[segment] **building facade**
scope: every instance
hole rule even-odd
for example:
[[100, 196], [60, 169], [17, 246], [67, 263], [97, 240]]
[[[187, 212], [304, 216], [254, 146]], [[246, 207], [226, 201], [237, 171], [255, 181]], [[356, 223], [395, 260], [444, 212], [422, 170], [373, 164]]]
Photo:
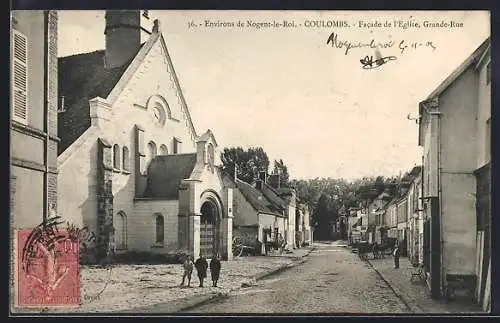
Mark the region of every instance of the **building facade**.
[[201, 255], [208, 257], [218, 254], [226, 260], [232, 257], [232, 188], [224, 186], [220, 169], [214, 164], [219, 145], [210, 129], [201, 135], [196, 132], [161, 31], [160, 22], [139, 11], [111, 10], [106, 12], [106, 49], [98, 51], [59, 58], [59, 99], [62, 111], [59, 115], [59, 131], [61, 139], [58, 161], [59, 172], [58, 185], [59, 211], [61, 216], [78, 227], [85, 227], [97, 238], [88, 245], [85, 255], [90, 262], [99, 261], [111, 254], [132, 251], [163, 254], [182, 251], [197, 257]]
[[475, 69], [478, 75], [478, 83], [477, 122], [477, 167], [474, 173], [476, 180], [476, 220], [477, 226], [476, 249], [476, 274], [477, 278], [476, 295], [477, 302], [480, 303], [485, 311], [490, 311], [491, 307], [491, 195], [491, 111], [492, 107], [491, 102], [491, 44], [490, 43], [476, 64]]
[[423, 227], [421, 209], [421, 166], [415, 166], [410, 172], [410, 186], [407, 193], [408, 219], [408, 257], [413, 264], [422, 264], [421, 259], [423, 239]]
[[396, 203], [397, 221], [397, 238], [400, 244], [401, 250], [401, 256], [407, 256], [408, 238], [408, 202], [407, 193], [398, 199]]
[[257, 188], [252, 185], [241, 180], [236, 177], [232, 178], [226, 174], [224, 179], [228, 187], [233, 187], [233, 226], [232, 231], [234, 240], [248, 246], [255, 246], [257, 241], [261, 247], [260, 254], [265, 255], [265, 243], [276, 240], [280, 235], [284, 238], [287, 227], [287, 219], [283, 208], [279, 205], [270, 200]]
[[476, 179], [473, 172], [477, 169], [477, 144], [478, 140], [476, 116], [479, 97], [478, 84], [480, 74], [475, 67], [489, 45], [488, 39], [432, 92], [426, 100], [420, 103], [419, 143], [423, 148], [423, 166], [424, 170], [423, 181], [424, 217], [430, 221], [427, 225], [430, 258], [429, 271], [431, 295], [435, 299], [447, 294], [449, 283], [457, 278], [469, 283], [469, 288], [474, 288], [476, 277], [476, 265], [477, 227], [475, 197], [476, 191]]
[[361, 227], [362, 221], [361, 217], [360, 210], [359, 208], [351, 207], [348, 211], [348, 240], [349, 244], [352, 244], [357, 242], [361, 240]]
[[398, 198], [394, 197], [393, 198], [388, 204], [386, 207], [385, 215], [387, 226], [387, 233], [388, 237], [395, 239], [399, 238], [398, 237], [397, 223], [397, 206], [396, 202]]
[[312, 244], [312, 238], [309, 215], [307, 205], [301, 204], [298, 200], [293, 189], [286, 187], [281, 187], [278, 175], [274, 174], [269, 175], [265, 172], [260, 172], [259, 177], [254, 185], [245, 182], [237, 178], [236, 174], [232, 177], [225, 175], [224, 180], [227, 186], [233, 188], [233, 200], [234, 204], [233, 217], [233, 236], [242, 243], [253, 246], [257, 240], [261, 245], [261, 254], [265, 254], [264, 244], [267, 242], [276, 241], [281, 238], [286, 242], [286, 247], [291, 249], [300, 247], [304, 244]]
[[391, 194], [385, 191], [380, 194], [370, 203], [369, 207], [370, 217], [374, 217], [374, 223], [375, 227], [373, 241], [368, 241], [371, 243], [377, 242], [375, 243], [381, 244], [383, 240], [386, 236], [387, 231], [386, 228], [386, 221], [385, 217], [386, 207], [392, 198]]
[[11, 11], [11, 80], [10, 167], [10, 193], [11, 227], [17, 229], [32, 229], [51, 216], [57, 214], [57, 153], [58, 141], [57, 124], [58, 104], [57, 96], [58, 88], [57, 75], [58, 71], [57, 58], [57, 11]]

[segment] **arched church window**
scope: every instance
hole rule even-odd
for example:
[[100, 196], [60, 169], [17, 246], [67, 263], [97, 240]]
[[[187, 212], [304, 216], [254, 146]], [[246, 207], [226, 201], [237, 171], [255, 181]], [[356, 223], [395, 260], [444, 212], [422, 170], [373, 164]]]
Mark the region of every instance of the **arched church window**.
[[164, 242], [164, 217], [160, 214], [155, 214], [155, 232], [156, 230], [155, 238], [155, 242], [159, 244], [163, 244]]
[[163, 143], [160, 147], [160, 155], [168, 155], [168, 149], [166, 145], [164, 144]]
[[150, 162], [157, 154], [157, 149], [156, 144], [152, 141], [151, 140], [148, 144], [148, 151], [149, 155], [148, 158]]
[[120, 169], [120, 149], [119, 145], [115, 144], [113, 147], [113, 167], [116, 169]]
[[130, 159], [129, 150], [125, 145], [122, 150], [123, 168], [123, 170], [129, 171], [130, 169]]
[[125, 212], [121, 211], [117, 213], [116, 226], [115, 224], [116, 232], [115, 230], [116, 237], [116, 243], [117, 249], [127, 249], [127, 218]]

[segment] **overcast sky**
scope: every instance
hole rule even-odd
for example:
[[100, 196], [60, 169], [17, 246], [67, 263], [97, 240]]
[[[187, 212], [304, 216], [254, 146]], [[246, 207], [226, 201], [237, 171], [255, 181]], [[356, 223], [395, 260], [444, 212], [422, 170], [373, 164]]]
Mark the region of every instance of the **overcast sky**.
[[[288, 166], [292, 178], [341, 177], [348, 179], [374, 175], [394, 176], [421, 162], [421, 151], [417, 144], [418, 125], [407, 118], [408, 114], [416, 117], [419, 102], [424, 99], [490, 35], [489, 12], [443, 11], [439, 12], [329, 11], [150, 11], [151, 18], [160, 20], [162, 30], [198, 134], [210, 128], [221, 146], [262, 146], [271, 159], [282, 158]], [[59, 56], [65, 56], [104, 48], [104, 11], [59, 11]], [[393, 41], [394, 45], [380, 50], [381, 57], [393, 56], [392, 60], [375, 69], [363, 69], [360, 59], [377, 53], [368, 47], [346, 49], [326, 44], [333, 31], [337, 36], [337, 45], [341, 42], [361, 43]], [[256, 28], [247, 25], [249, 20], [255, 22], [294, 21], [296, 27]], [[306, 27], [309, 21], [347, 21], [349, 27]], [[206, 27], [188, 28], [188, 22], [205, 25], [205, 20], [212, 22], [234, 22], [234, 27]], [[424, 21], [463, 23], [462, 27], [423, 27]], [[373, 28], [359, 27], [359, 21], [382, 23]], [[410, 22], [411, 28], [394, 27], [395, 20]], [[403, 52], [399, 48], [402, 40], [407, 47]], [[422, 43], [416, 49], [411, 46], [412, 42]], [[392, 27], [383, 27], [386, 21], [391, 22]], [[236, 26], [240, 19], [245, 27]]]

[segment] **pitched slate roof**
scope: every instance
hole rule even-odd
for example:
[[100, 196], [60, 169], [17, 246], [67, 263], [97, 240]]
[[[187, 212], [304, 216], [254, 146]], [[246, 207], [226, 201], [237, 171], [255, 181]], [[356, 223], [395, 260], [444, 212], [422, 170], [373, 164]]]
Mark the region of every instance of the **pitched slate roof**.
[[281, 195], [285, 195], [289, 193], [283, 193], [285, 192], [284, 190], [281, 194], [272, 187], [266, 183], [262, 183], [263, 187], [261, 191], [265, 197], [273, 203], [280, 206], [283, 210], [286, 206], [286, 202], [282, 197], [281, 199]]
[[143, 197], [152, 198], [157, 198], [178, 199], [179, 195], [179, 186], [182, 180], [190, 177], [196, 163], [196, 153], [191, 153], [189, 154], [179, 154], [156, 156], [151, 163], [148, 170], [148, 183]]
[[65, 112], [59, 114], [58, 132], [62, 142], [59, 145], [59, 154], [63, 152], [69, 146], [90, 127], [90, 113], [89, 100], [98, 97], [106, 98], [118, 82], [127, 68], [135, 57], [135, 55], [127, 62], [122, 66], [110, 69], [105, 68], [105, 49], [92, 52], [63, 57], [58, 58], [58, 71], [59, 107], [62, 107], [62, 97], [64, 97], [64, 106]]
[[71, 101], [84, 97], [93, 98], [98, 96], [106, 98], [135, 56], [122, 66], [110, 69], [105, 68], [104, 64], [105, 58], [105, 50], [99, 50], [93, 52], [80, 54], [59, 58], [59, 65], [60, 93], [66, 97], [65, 102], [71, 105]]
[[236, 178], [235, 183], [237, 187], [242, 194], [250, 205], [258, 212], [275, 215], [275, 216], [284, 217], [282, 210], [280, 206], [268, 199], [262, 192], [251, 185]]

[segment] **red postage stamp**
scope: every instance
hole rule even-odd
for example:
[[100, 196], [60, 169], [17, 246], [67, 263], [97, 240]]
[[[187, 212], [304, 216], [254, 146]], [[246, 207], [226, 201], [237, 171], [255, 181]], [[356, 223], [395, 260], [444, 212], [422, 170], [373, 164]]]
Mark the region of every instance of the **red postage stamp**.
[[54, 226], [44, 224], [32, 230], [24, 230], [16, 231], [17, 247], [16, 255], [17, 259], [17, 306], [22, 307], [48, 307], [77, 306], [80, 302], [79, 255], [79, 242], [72, 238], [65, 231], [59, 230]]

